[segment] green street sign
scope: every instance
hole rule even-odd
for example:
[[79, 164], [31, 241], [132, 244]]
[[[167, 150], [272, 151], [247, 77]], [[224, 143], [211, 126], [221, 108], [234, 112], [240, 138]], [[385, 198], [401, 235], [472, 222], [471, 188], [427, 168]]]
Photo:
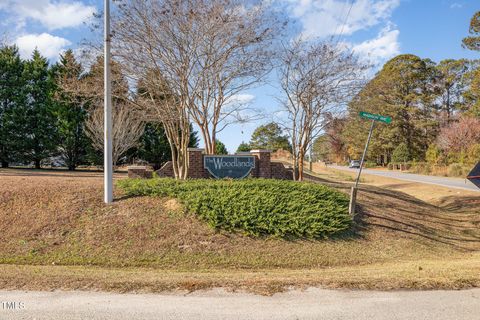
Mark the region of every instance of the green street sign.
[[359, 114], [362, 118], [383, 122], [388, 124], [392, 121], [391, 117], [387, 116], [384, 116], [361, 111]]

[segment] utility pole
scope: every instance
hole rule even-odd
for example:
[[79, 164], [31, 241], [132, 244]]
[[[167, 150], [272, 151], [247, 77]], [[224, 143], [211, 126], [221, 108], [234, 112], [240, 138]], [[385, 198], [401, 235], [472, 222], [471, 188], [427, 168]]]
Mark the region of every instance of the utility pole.
[[113, 202], [113, 180], [112, 147], [112, 117], [111, 88], [111, 66], [110, 62], [111, 58], [110, 49], [111, 45], [110, 24], [110, 0], [104, 0], [104, 202], [108, 204]]

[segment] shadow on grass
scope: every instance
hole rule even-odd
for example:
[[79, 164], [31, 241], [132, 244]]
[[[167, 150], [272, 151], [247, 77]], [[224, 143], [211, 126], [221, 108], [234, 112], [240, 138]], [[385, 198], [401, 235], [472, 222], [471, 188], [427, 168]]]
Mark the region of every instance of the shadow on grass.
[[[357, 237], [374, 228], [380, 228], [386, 231], [397, 233], [399, 237], [417, 237], [456, 248], [463, 251], [475, 251], [480, 250], [480, 208], [480, 197], [448, 198], [438, 205], [428, 203], [400, 191], [365, 185], [361, 185], [357, 195], [358, 201], [354, 230]], [[335, 182], [313, 175], [308, 175], [307, 180], [337, 188], [349, 194], [352, 184]], [[475, 213], [471, 213], [472, 209], [477, 209]]]

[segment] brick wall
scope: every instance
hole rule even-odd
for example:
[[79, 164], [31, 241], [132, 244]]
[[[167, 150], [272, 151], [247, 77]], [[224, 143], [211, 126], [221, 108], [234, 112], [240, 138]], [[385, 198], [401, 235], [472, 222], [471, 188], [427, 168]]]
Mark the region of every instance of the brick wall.
[[[255, 168], [250, 172], [250, 177], [260, 178], [291, 179], [291, 175], [281, 162], [271, 162], [271, 152], [267, 150], [253, 150], [249, 153], [240, 153], [244, 155], [252, 154], [255, 158]], [[188, 151], [189, 161], [188, 178], [192, 178], [196, 179], [201, 178], [207, 178], [211, 177], [208, 171], [204, 168], [203, 155], [203, 149], [189, 148]], [[159, 177], [174, 177], [173, 166], [171, 161], [169, 161], [156, 172]], [[130, 169], [129, 174], [130, 176]]]
[[174, 177], [174, 174], [173, 165], [172, 161], [168, 161], [158, 170], [156, 172], [159, 177]]
[[202, 178], [206, 178], [210, 177], [210, 175], [206, 169], [204, 169], [203, 157], [203, 149], [193, 148], [189, 148], [188, 151], [189, 161], [188, 178], [198, 178], [196, 179]]
[[251, 149], [250, 154], [256, 157], [255, 166], [255, 173], [254, 177], [263, 178], [270, 178], [272, 177], [271, 166], [271, 152], [267, 150], [252, 150]]
[[290, 174], [283, 164], [279, 162], [272, 162], [270, 163], [271, 169], [271, 178], [276, 179], [282, 179], [291, 180], [292, 178], [291, 174]]
[[149, 169], [145, 166], [131, 166], [127, 168], [128, 172], [128, 177], [131, 178], [152, 178], [153, 174], [153, 171]]

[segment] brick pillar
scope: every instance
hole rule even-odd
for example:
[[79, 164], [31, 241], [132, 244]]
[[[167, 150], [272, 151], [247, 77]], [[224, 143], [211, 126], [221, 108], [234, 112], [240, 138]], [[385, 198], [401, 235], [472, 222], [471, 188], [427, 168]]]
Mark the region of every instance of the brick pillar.
[[255, 164], [256, 166], [255, 170], [256, 174], [254, 176], [258, 177], [259, 178], [270, 178], [272, 177], [271, 166], [271, 151], [269, 150], [252, 150], [251, 149], [250, 154], [255, 156], [256, 160]]
[[203, 162], [203, 155], [204, 149], [196, 148], [188, 148], [189, 166], [187, 178], [206, 178], [207, 176], [204, 169]]

